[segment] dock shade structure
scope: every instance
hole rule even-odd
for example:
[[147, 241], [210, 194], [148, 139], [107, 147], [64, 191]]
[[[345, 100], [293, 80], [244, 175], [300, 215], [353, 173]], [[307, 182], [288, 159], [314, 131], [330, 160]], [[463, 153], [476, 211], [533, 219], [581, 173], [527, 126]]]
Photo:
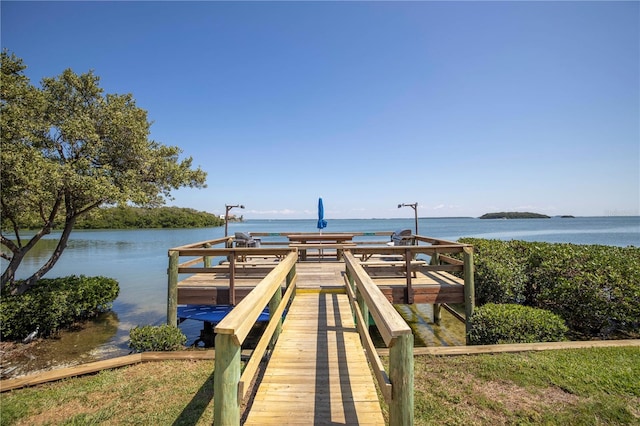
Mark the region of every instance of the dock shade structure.
[[394, 232], [391, 237], [391, 241], [392, 241], [394, 246], [412, 245], [413, 240], [412, 233], [411, 229], [399, 229]]
[[260, 239], [254, 238], [250, 235], [246, 233], [242, 232], [235, 232], [235, 247], [260, 247]]

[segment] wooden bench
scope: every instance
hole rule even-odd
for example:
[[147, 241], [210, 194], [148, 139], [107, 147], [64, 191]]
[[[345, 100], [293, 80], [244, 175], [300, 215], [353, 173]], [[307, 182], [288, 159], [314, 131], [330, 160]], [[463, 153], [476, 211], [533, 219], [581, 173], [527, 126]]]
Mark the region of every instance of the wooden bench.
[[323, 257], [323, 249], [335, 249], [336, 253], [337, 259], [340, 260], [342, 256], [342, 252], [345, 248], [356, 247], [356, 243], [334, 243], [312, 242], [306, 243], [290, 243], [288, 247], [297, 248], [299, 252], [299, 259], [303, 261], [307, 259], [307, 249], [317, 249], [321, 258]]
[[[361, 266], [366, 270], [371, 270], [372, 272], [377, 270], [382, 272], [386, 271], [401, 272], [406, 272], [407, 268], [406, 262], [403, 260], [380, 260], [372, 261], [360, 261]], [[409, 266], [413, 277], [417, 276], [416, 275], [416, 271], [422, 266], [427, 265], [427, 262], [423, 260], [413, 260], [409, 262]]]

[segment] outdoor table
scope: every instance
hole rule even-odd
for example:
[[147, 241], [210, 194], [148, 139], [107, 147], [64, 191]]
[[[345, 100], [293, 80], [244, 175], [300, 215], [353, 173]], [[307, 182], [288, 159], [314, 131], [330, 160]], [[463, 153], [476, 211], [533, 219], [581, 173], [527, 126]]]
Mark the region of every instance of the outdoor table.
[[352, 241], [355, 234], [339, 233], [308, 233], [304, 234], [288, 234], [287, 236], [289, 240], [290, 246], [299, 248], [300, 256], [300, 260], [306, 260], [306, 248], [318, 248], [322, 257], [322, 249], [325, 244], [327, 248], [336, 248], [337, 252], [337, 259], [340, 260], [342, 256], [342, 245], [349, 246], [353, 245]]

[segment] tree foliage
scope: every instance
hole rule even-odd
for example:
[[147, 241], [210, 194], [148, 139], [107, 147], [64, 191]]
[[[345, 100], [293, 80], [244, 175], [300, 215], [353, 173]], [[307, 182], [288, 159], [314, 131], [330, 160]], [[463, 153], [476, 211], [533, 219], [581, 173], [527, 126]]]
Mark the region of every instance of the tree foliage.
[[495, 213], [487, 213], [481, 216], [480, 219], [528, 219], [543, 218], [547, 219], [551, 217], [543, 214], [528, 212], [497, 212]]
[[[117, 206], [95, 209], [79, 218], [76, 223], [75, 229], [134, 229], [157, 228], [200, 228], [220, 226], [224, 225], [224, 219], [214, 214], [189, 208], [171, 207], [158, 207], [150, 208], [126, 206]], [[36, 229], [40, 224], [37, 218], [22, 218], [19, 226], [23, 229]], [[8, 224], [3, 220], [1, 225], [6, 229]], [[60, 225], [56, 224], [55, 229]]]
[[[137, 106], [131, 94], [104, 94], [99, 85], [99, 78], [92, 71], [78, 75], [68, 68], [60, 76], [43, 79], [39, 88], [32, 85], [24, 73], [26, 66], [13, 54], [3, 51], [1, 59], [0, 120], [2, 130], [0, 152], [2, 165], [1, 182], [1, 202], [3, 219], [10, 223], [14, 238], [2, 234], [1, 242], [11, 253], [3, 252], [2, 256], [9, 261], [1, 280], [2, 290], [13, 286], [15, 273], [26, 253], [59, 222], [62, 231], [58, 246], [50, 258], [37, 272], [14, 291], [23, 292], [51, 269], [62, 253], [78, 218], [103, 205], [120, 205], [159, 206], [170, 196], [171, 191], [183, 187], [205, 187], [206, 172], [192, 168], [192, 158], [180, 159], [181, 150], [175, 146], [167, 146], [149, 139], [150, 127], [146, 111]], [[39, 231], [28, 241], [22, 241], [20, 225], [26, 218], [40, 222]]]
[[99, 209], [78, 220], [76, 227], [80, 229], [97, 229], [160, 228], [199, 228], [220, 226], [224, 225], [224, 220], [217, 215], [188, 208], [170, 207], [148, 208], [140, 208], [124, 206], [111, 208]]

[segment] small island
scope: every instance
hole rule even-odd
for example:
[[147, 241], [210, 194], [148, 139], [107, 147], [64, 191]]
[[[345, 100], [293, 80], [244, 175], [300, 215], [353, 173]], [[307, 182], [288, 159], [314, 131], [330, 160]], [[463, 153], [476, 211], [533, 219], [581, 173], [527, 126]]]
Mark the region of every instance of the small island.
[[537, 219], [544, 218], [548, 219], [551, 217], [546, 215], [537, 213], [525, 212], [498, 212], [496, 213], [487, 213], [481, 216], [480, 219]]

